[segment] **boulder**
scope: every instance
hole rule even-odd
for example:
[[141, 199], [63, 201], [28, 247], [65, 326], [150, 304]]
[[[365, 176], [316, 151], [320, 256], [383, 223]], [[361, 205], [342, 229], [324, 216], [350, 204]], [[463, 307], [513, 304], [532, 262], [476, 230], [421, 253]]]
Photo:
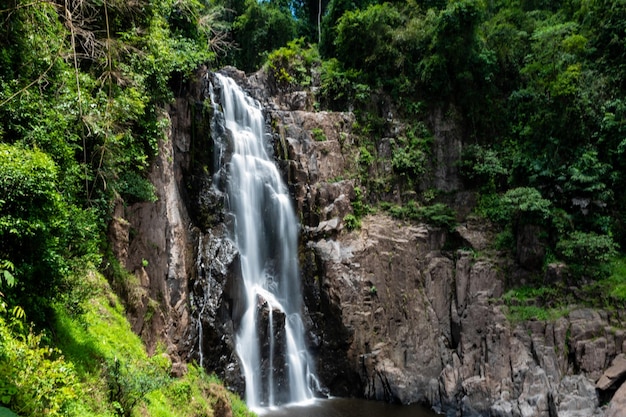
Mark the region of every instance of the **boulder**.
[[624, 417], [626, 414], [626, 384], [622, 384], [615, 394], [610, 402], [607, 411], [606, 409], [605, 417]]

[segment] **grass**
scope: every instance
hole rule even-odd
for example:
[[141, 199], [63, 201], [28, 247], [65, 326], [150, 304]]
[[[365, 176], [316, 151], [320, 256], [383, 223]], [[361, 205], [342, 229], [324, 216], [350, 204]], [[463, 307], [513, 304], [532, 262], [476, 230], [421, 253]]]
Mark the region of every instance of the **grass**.
[[[226, 390], [217, 377], [206, 374], [204, 370], [193, 365], [189, 365], [187, 374], [180, 378], [170, 378], [171, 361], [161, 348], [151, 358], [147, 353], [141, 339], [132, 332], [122, 304], [102, 275], [92, 271], [87, 274], [80, 285], [88, 285], [92, 287], [91, 295], [76, 313], [69, 312], [61, 303], [56, 307], [52, 337], [48, 339], [48, 344], [58, 348], [63, 355], [62, 359], [70, 366], [78, 384], [72, 387], [77, 391], [63, 415], [86, 417], [109, 417], [125, 415], [135, 417], [211, 417], [221, 413], [217, 410], [232, 410], [233, 417], [250, 417], [254, 416], [238, 396]], [[19, 414], [23, 417], [29, 417], [29, 414]]]
[[572, 293], [571, 289], [563, 287], [538, 287], [526, 286], [510, 290], [501, 299], [507, 307], [507, 316], [511, 322], [517, 322], [531, 320], [553, 321], [568, 314], [571, 305], [575, 304], [610, 310], [626, 306], [626, 256], [613, 258], [608, 266], [610, 273], [607, 277], [586, 285], [579, 287], [579, 290]]
[[507, 317], [511, 323], [515, 323], [532, 320], [547, 321], [553, 321], [568, 314], [569, 310], [566, 306], [566, 302], [565, 297], [561, 295], [557, 289], [552, 287], [537, 287], [523, 286], [509, 291], [503, 295], [502, 300], [507, 307], [506, 311]]
[[[184, 378], [179, 379], [164, 387], [148, 394], [147, 400], [142, 409], [142, 415], [148, 415], [154, 417], [191, 416], [198, 417], [212, 417], [215, 411], [230, 407], [234, 416], [243, 417], [252, 417], [256, 415], [248, 410], [244, 402], [236, 395], [225, 389], [220, 381], [216, 376], [207, 374], [196, 366], [190, 365]], [[176, 410], [176, 414], [172, 414], [172, 410]]]
[[626, 303], [626, 256], [616, 257], [609, 263], [609, 273], [608, 277], [599, 280], [585, 287], [585, 291], [593, 294], [593, 298], [598, 307], [607, 308], [623, 307]]
[[327, 140], [326, 136], [324, 132], [321, 128], [315, 128], [311, 129], [311, 134], [314, 140], [319, 142], [323, 142]]
[[626, 302], [626, 257], [622, 257], [614, 260], [611, 265], [611, 274], [607, 280], [606, 280], [609, 285], [609, 295], [622, 303]]

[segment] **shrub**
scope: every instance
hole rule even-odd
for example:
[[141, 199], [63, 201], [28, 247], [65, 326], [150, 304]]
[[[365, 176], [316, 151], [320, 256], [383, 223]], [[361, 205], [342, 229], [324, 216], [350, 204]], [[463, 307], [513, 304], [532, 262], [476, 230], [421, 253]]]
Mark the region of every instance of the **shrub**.
[[312, 81], [312, 68], [320, 63], [319, 54], [316, 47], [304, 48], [304, 38], [298, 38], [289, 42], [286, 47], [282, 47], [270, 53], [266, 64], [269, 69], [270, 76], [274, 78], [276, 85], [280, 87], [283, 91], [306, 87], [310, 86]]
[[347, 214], [344, 218], [343, 220], [345, 225], [347, 229], [351, 231], [353, 230], [360, 229], [361, 225], [361, 221], [353, 214]]
[[144, 201], [155, 202], [157, 199], [155, 187], [151, 182], [137, 173], [132, 171], [128, 171], [123, 173], [120, 177], [118, 187], [118, 191], [126, 203], [130, 204]]
[[486, 148], [479, 145], [470, 145], [463, 149], [459, 166], [460, 175], [470, 187], [481, 187], [492, 192], [496, 191], [504, 186], [509, 175], [509, 171], [499, 154], [492, 149]]
[[437, 203], [429, 206], [419, 206], [415, 201], [411, 200], [405, 205], [401, 207], [397, 206], [389, 208], [390, 214], [396, 218], [421, 221], [434, 226], [452, 230], [456, 225], [456, 219], [454, 211], [446, 205], [441, 203]]
[[577, 275], [590, 275], [595, 278], [608, 272], [605, 267], [608, 266], [609, 261], [616, 255], [618, 247], [610, 235], [601, 235], [591, 232], [574, 231], [565, 238], [558, 242], [556, 247], [558, 255], [569, 264], [573, 272]]
[[333, 58], [322, 63], [320, 77], [320, 88], [317, 94], [317, 98], [323, 108], [339, 111], [352, 110], [360, 107], [370, 99], [370, 87], [361, 82], [361, 72], [353, 69], [344, 69], [341, 64], [337, 59]]
[[533, 222], [541, 224], [550, 218], [551, 214], [551, 202], [543, 198], [537, 189], [530, 187], [519, 187], [507, 191], [502, 198], [503, 203], [508, 209], [513, 220], [520, 220], [526, 222]]
[[321, 128], [313, 128], [311, 131], [312, 136], [315, 141], [322, 142], [327, 140], [326, 136], [324, 132]]
[[0, 404], [18, 412], [21, 416], [30, 417], [48, 416], [53, 417], [64, 417], [68, 415], [68, 409], [78, 392], [78, 382], [73, 366], [65, 360], [58, 350], [50, 348], [42, 344], [42, 335], [29, 331], [24, 335], [16, 334], [8, 325], [4, 318], [0, 316], [0, 384]]
[[394, 170], [399, 174], [410, 181], [411, 183], [422, 176], [426, 170], [426, 164], [432, 141], [432, 136], [426, 127], [423, 123], [419, 123], [408, 128], [404, 137], [400, 137], [394, 146], [391, 164]]
[[109, 391], [109, 399], [115, 410], [117, 416], [130, 417], [133, 409], [136, 405], [145, 400], [147, 394], [167, 382], [165, 375], [159, 367], [154, 367], [146, 363], [127, 363], [116, 358], [108, 361], [105, 369]]

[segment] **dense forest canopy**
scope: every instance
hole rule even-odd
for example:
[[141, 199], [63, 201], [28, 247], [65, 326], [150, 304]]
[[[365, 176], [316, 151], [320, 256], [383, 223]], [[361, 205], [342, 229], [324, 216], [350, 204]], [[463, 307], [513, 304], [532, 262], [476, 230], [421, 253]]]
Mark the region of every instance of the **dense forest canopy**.
[[[315, 88], [316, 105], [321, 110], [354, 111], [358, 117], [360, 171], [353, 174], [368, 192], [366, 201], [356, 200], [354, 223], [372, 207], [388, 208], [392, 215], [439, 220], [440, 225], [450, 225], [454, 216], [441, 203], [428, 211], [422, 204], [439, 191], [420, 189], [419, 176], [425, 173], [431, 139], [427, 117], [434, 107], [454, 116], [462, 129], [464, 148], [459, 167], [466, 188], [480, 192], [476, 213], [500, 226], [499, 245], [512, 248], [516, 231], [524, 224], [540, 225], [547, 250], [545, 262], [565, 261], [582, 284], [600, 280], [609, 272], [605, 269], [626, 245], [626, 7], [622, 0], [414, 0], [382, 2], [373, 0], [3, 0], [0, 5], [0, 285], [3, 316], [16, 306], [41, 328], [55, 326], [49, 315], [57, 302], [71, 310], [84, 296], [82, 278], [87, 268], [102, 268], [108, 255], [105, 233], [114, 202], [121, 199], [127, 204], [155, 199], [154, 189], [145, 176], [165, 130], [164, 106], [173, 99], [175, 89], [201, 65], [217, 68], [229, 64], [250, 72], [265, 66], [282, 89]], [[386, 128], [386, 117], [376, 99], [392, 100], [407, 134], [393, 146], [393, 177], [369, 178], [368, 167], [376, 162], [376, 142]], [[392, 208], [381, 190], [394, 186], [410, 197]], [[0, 404], [16, 406], [14, 392], [0, 383]], [[28, 329], [13, 327], [7, 332], [28, 333]]]

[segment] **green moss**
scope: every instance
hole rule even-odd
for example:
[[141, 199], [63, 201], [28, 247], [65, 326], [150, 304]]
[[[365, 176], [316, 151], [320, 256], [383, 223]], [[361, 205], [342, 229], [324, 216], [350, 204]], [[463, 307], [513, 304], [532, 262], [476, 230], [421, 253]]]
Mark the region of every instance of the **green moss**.
[[69, 416], [141, 416], [145, 417], [176, 416], [212, 416], [214, 407], [220, 401], [233, 409], [233, 415], [237, 417], [253, 416], [237, 396], [227, 391], [216, 377], [207, 375], [203, 370], [191, 365], [187, 374], [181, 378], [170, 378], [171, 361], [160, 348], [152, 357], [148, 355], [140, 338], [133, 332], [126, 318], [124, 307], [102, 275], [92, 272], [85, 277], [84, 283], [94, 287], [93, 296], [85, 302], [80, 314], [71, 315], [60, 303], [55, 309], [55, 340], [79, 383], [76, 387], [77, 394], [66, 408]]
[[515, 323], [532, 320], [549, 321], [553, 321], [568, 314], [570, 309], [567, 307], [566, 296], [556, 288], [548, 287], [535, 287], [525, 286], [510, 290], [502, 296], [502, 300], [506, 306], [506, 314], [509, 321]]
[[[185, 377], [174, 381], [166, 386], [152, 392], [147, 396], [148, 400], [144, 410], [152, 417], [189, 416], [199, 417], [203, 416], [212, 417], [214, 409], [226, 406], [232, 409], [234, 417], [253, 417], [254, 413], [250, 411], [239, 397], [226, 390], [216, 376], [207, 374], [200, 368], [190, 365]], [[171, 414], [174, 409], [177, 414]]]

